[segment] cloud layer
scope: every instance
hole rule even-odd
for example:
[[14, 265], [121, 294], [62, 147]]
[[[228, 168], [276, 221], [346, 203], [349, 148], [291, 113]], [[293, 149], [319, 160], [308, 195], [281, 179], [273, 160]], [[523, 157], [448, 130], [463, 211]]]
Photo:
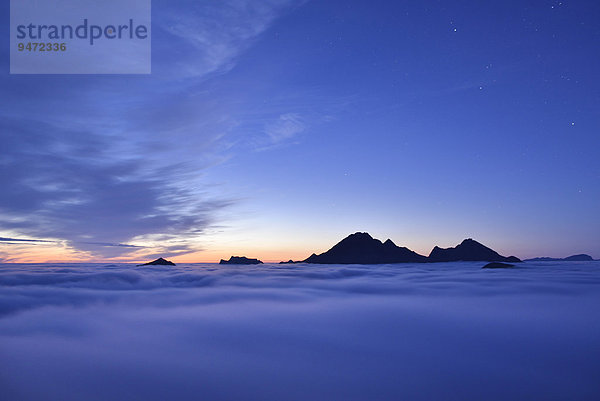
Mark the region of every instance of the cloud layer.
[[302, 400], [477, 399], [504, 400], [520, 398], [552, 400], [571, 399], [592, 400], [598, 397], [597, 374], [600, 366], [594, 350], [600, 346], [597, 336], [600, 322], [593, 309], [599, 300], [600, 270], [597, 262], [585, 264], [530, 263], [512, 271], [486, 271], [477, 263], [439, 264], [435, 266], [392, 265], [372, 266], [263, 265], [221, 268], [217, 265], [182, 265], [175, 267], [134, 267], [130, 265], [0, 265], [0, 381], [3, 397], [13, 400], [75, 399], [212, 400]]

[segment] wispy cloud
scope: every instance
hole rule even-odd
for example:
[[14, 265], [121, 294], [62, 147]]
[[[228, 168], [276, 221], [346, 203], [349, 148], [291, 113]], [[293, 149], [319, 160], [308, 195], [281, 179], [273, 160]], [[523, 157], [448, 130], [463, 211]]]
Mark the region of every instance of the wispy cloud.
[[[212, 213], [226, 206], [230, 201], [213, 199], [193, 187], [199, 180], [187, 176], [189, 167], [203, 168], [197, 165], [150, 162], [156, 155], [149, 156], [149, 163], [138, 157], [129, 159], [117, 151], [113, 156], [109, 150], [114, 148], [111, 139], [91, 130], [77, 137], [69, 132], [69, 126], [53, 127], [47, 125], [42, 129], [38, 127], [10, 126], [5, 124], [1, 127], [6, 134], [5, 146], [13, 162], [0, 165], [0, 182], [11, 194], [0, 199], [0, 209], [11, 219], [3, 219], [2, 229], [21, 233], [34, 238], [55, 238], [68, 241], [75, 248], [107, 257], [113, 257], [127, 252], [131, 246], [120, 246], [136, 237], [151, 233], [162, 233], [166, 235], [195, 237], [198, 232], [212, 223]], [[178, 152], [160, 149], [159, 154], [166, 158]], [[34, 148], [28, 147], [26, 142], [33, 141], [38, 145]]]
[[[0, 237], [0, 243], [8, 244], [31, 245], [39, 245], [58, 244], [62, 244], [62, 241], [58, 241], [35, 239], [30, 239], [12, 238]], [[142, 246], [127, 244], [112, 243], [92, 242], [80, 242], [75, 244], [91, 245], [95, 245], [103, 247], [114, 247], [137, 248], [143, 248]]]
[[206, 229], [216, 222], [220, 213], [236, 201], [207, 186], [207, 170], [227, 157], [221, 153], [228, 146], [223, 139], [235, 124], [228, 101], [215, 95], [203, 85], [208, 77], [228, 71], [242, 52], [277, 18], [299, 2], [289, 1], [231, 1], [152, 2], [155, 17], [153, 35], [154, 57], [153, 73], [150, 77], [96, 76], [2, 76], [0, 94], [11, 101], [0, 113], [0, 130], [3, 136], [3, 149], [0, 161], [0, 182], [4, 194], [0, 199], [0, 234], [7, 238], [56, 239], [58, 244], [95, 258], [144, 257], [150, 253], [181, 254], [200, 249], [199, 240]]
[[40, 240], [32, 239], [28, 239], [12, 238], [0, 237], [0, 242], [8, 242], [13, 243], [11, 242], [16, 242], [33, 243], [31, 244], [40, 243], [53, 243], [56, 241]]
[[187, 77], [204, 77], [210, 74], [227, 71], [234, 66], [235, 58], [250, 46], [256, 38], [268, 28], [273, 21], [292, 7], [301, 4], [306, 1], [292, 0], [222, 0], [220, 1], [184, 1], [156, 13], [155, 26], [166, 34], [179, 42], [177, 49], [172, 48], [168, 40], [164, 42], [154, 51], [160, 51], [162, 55], [176, 49], [178, 54], [176, 61], [167, 59], [157, 67], [161, 70]]
[[294, 137], [305, 130], [305, 125], [300, 116], [295, 113], [287, 113], [279, 116], [277, 121], [267, 124], [265, 131], [271, 142], [271, 143], [276, 144]]

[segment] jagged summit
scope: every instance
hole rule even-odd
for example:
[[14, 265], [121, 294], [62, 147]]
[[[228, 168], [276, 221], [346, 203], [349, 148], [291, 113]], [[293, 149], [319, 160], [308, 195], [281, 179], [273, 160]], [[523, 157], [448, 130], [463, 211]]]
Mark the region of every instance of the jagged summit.
[[455, 247], [447, 248], [442, 248], [435, 246], [432, 250], [428, 258], [432, 262], [472, 261], [505, 262], [520, 262], [520, 260], [514, 256], [504, 257], [493, 250], [470, 238], [467, 238]]
[[235, 264], [242, 265], [259, 264], [263, 264], [263, 262], [258, 259], [256, 259], [248, 258], [244, 256], [240, 257], [236, 256], [231, 256], [229, 260], [227, 260], [221, 259], [219, 263], [220, 264]]
[[392, 263], [413, 263], [426, 262], [427, 258], [412, 251], [406, 248], [397, 246], [389, 239], [384, 243], [365, 232], [358, 232], [348, 236], [334, 246], [326, 252], [319, 255], [313, 254], [303, 262], [308, 263], [335, 264], [369, 264]]
[[151, 262], [146, 263], [137, 265], [137, 266], [156, 265], [163, 265], [176, 266], [176, 264], [161, 257]]
[[396, 244], [390, 239], [388, 239], [382, 244], [387, 247], [396, 246]]

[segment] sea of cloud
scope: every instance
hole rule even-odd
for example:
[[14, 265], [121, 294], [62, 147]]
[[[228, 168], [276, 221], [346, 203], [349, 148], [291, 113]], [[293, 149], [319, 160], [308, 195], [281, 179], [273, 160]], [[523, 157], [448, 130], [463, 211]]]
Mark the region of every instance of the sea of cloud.
[[221, 266], [212, 264], [179, 265], [174, 267], [90, 264], [0, 264], [0, 400], [432, 400], [600, 400], [600, 313], [600, 262], [574, 263], [525, 263], [513, 270], [481, 270], [482, 263], [447, 263], [420, 265], [300, 265]]

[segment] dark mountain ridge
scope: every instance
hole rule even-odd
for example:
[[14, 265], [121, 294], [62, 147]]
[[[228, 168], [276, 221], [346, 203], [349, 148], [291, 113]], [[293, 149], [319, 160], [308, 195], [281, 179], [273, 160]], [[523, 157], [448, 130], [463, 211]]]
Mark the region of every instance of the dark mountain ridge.
[[428, 258], [430, 262], [441, 262], [464, 261], [478, 261], [501, 262], [522, 262], [514, 256], [504, 257], [493, 250], [470, 238], [464, 240], [462, 243], [452, 248], [440, 248], [435, 245]]
[[564, 258], [559, 258], [543, 257], [539, 257], [523, 260], [526, 261], [593, 261], [594, 259], [590, 256], [586, 254], [576, 254], [578, 255], [574, 255]]
[[219, 263], [220, 264], [227, 264], [246, 265], [259, 264], [263, 264], [263, 262], [257, 259], [248, 258], [244, 256], [240, 257], [236, 256], [231, 256], [229, 260], [227, 260], [221, 259]]
[[[302, 262], [316, 264], [374, 264], [397, 263], [416, 263], [439, 262], [466, 261], [509, 262], [513, 263], [522, 261], [515, 256], [505, 257], [472, 239], [467, 239], [457, 246], [452, 248], [445, 248], [434, 247], [428, 258], [405, 247], [400, 247], [388, 238], [384, 243], [365, 232], [358, 232], [348, 236], [327, 251], [318, 255], [313, 254]], [[298, 263], [290, 261], [284, 263]]]
[[394, 263], [419, 263], [426, 262], [427, 258], [412, 251], [405, 247], [399, 247], [388, 238], [383, 244], [380, 240], [372, 238], [368, 233], [357, 232], [348, 236], [326, 252], [319, 255], [313, 254], [303, 262], [307, 263], [330, 264], [371, 264]]

